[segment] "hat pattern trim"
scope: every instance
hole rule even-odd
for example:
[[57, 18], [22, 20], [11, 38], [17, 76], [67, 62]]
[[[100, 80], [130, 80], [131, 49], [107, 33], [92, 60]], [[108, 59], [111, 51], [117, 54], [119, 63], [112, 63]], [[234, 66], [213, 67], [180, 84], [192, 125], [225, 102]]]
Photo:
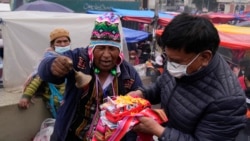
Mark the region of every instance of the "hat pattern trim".
[[113, 41], [119, 43], [120, 43], [120, 35], [118, 27], [118, 24], [116, 23], [112, 24], [108, 22], [97, 22], [96, 20], [94, 28], [92, 33], [91, 40], [100, 40]]
[[111, 41], [97, 40], [96, 41], [92, 40], [90, 43], [90, 46], [94, 47], [99, 45], [102, 46], [111, 46], [121, 48], [121, 44], [117, 42]]

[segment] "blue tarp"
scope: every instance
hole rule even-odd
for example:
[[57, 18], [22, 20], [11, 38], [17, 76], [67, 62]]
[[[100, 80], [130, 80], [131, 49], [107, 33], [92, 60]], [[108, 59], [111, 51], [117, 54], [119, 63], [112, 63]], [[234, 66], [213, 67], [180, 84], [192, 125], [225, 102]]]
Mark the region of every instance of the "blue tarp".
[[[154, 11], [150, 10], [128, 10], [122, 9], [112, 8], [112, 12], [113, 11], [122, 16], [140, 17], [142, 17], [153, 18], [155, 13]], [[165, 13], [163, 13], [159, 12], [158, 15], [159, 13], [159, 18], [167, 18], [171, 19], [175, 16]]]
[[107, 12], [112, 12], [110, 11], [103, 11], [91, 10], [87, 10], [86, 13], [89, 14], [103, 14]]
[[127, 43], [133, 43], [147, 39], [149, 35], [149, 33], [147, 32], [136, 30], [131, 29], [123, 27], [123, 32]]
[[[147, 10], [130, 10], [122, 9], [112, 8], [112, 12], [113, 12], [122, 17], [126, 16], [133, 17], [149, 18], [153, 18], [155, 13], [153, 12], [155, 11]], [[164, 13], [159, 12], [158, 15], [159, 13], [159, 18], [165, 18], [172, 19], [174, 16], [170, 14]], [[93, 14], [102, 14], [107, 12], [109, 11], [97, 11], [90, 10], [86, 11], [86, 13]]]

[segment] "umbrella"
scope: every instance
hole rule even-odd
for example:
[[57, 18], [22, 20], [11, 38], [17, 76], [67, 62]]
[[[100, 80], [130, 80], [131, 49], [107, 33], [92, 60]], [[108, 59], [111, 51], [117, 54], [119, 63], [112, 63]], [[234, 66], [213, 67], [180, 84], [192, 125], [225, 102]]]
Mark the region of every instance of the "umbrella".
[[26, 3], [20, 6], [16, 9], [14, 10], [17, 11], [40, 11], [57, 12], [64, 12], [73, 13], [74, 11], [62, 5], [56, 3], [43, 0], [36, 0], [36, 1], [28, 3]]

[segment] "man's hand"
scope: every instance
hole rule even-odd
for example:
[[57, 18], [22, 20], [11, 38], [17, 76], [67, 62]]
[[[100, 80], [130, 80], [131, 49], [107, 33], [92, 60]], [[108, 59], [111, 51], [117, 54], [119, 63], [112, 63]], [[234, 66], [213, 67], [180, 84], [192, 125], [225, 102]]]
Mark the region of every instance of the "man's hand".
[[142, 133], [148, 134], [155, 135], [158, 137], [160, 137], [164, 131], [165, 128], [163, 127], [152, 118], [150, 117], [140, 117], [139, 119], [139, 123], [135, 126], [134, 126], [133, 130], [137, 132]]
[[71, 71], [73, 67], [73, 63], [71, 59], [65, 56], [58, 56], [53, 62], [51, 68], [52, 74], [59, 77], [62, 77], [69, 73], [70, 69]]
[[132, 97], [135, 97], [144, 98], [143, 94], [141, 90], [135, 90], [137, 91], [132, 91], [126, 94]]

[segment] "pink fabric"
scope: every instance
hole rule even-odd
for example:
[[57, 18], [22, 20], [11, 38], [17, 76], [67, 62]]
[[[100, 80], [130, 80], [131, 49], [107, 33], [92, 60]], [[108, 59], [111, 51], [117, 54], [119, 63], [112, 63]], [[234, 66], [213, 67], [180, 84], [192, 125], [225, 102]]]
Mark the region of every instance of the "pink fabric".
[[[117, 124], [117, 128], [113, 129], [114, 130], [110, 129], [107, 125], [105, 125], [101, 118], [99, 121], [93, 138], [92, 141], [120, 141], [125, 134], [132, 129], [135, 125], [139, 123], [138, 117], [146, 116], [147, 117], [151, 117], [156, 120], [159, 124], [166, 122], [168, 120], [163, 110], [159, 109], [155, 109], [147, 108], [137, 113], [136, 113], [133, 115], [129, 115], [122, 118], [123, 119], [119, 121], [115, 124]], [[139, 133], [138, 136], [138, 141], [152, 141], [153, 139], [153, 135], [151, 135]]]

